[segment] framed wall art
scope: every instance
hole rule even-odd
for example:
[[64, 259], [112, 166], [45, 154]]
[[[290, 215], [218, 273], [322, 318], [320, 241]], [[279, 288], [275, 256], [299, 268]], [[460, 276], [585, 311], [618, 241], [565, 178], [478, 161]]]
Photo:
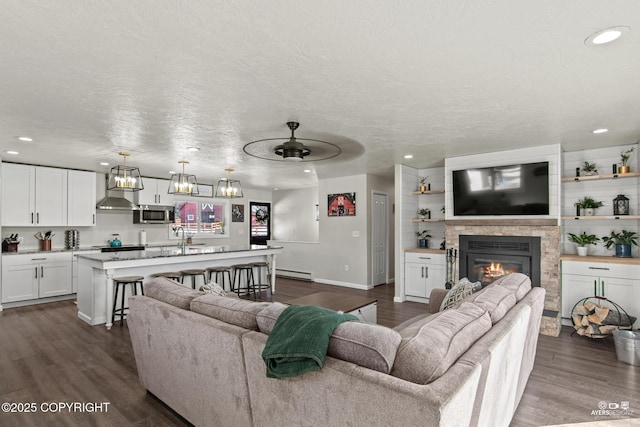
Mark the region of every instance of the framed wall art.
[[328, 194], [328, 210], [327, 214], [331, 217], [338, 216], [356, 216], [356, 193], [354, 192], [352, 193], [346, 193]]
[[231, 214], [232, 218], [232, 222], [244, 222], [244, 205], [242, 204], [232, 204], [232, 212]]

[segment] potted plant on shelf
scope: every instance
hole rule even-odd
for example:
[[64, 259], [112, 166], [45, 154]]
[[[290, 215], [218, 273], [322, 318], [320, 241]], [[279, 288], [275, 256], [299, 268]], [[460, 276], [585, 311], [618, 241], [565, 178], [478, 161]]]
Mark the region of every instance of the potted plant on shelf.
[[629, 173], [630, 171], [630, 167], [628, 164], [631, 154], [634, 150], [636, 146], [632, 146], [632, 147], [625, 151], [621, 152], [621, 160], [622, 164], [623, 165], [618, 168], [618, 173], [622, 174]]
[[596, 209], [603, 206], [603, 202], [599, 201], [594, 201], [596, 200], [589, 196], [586, 196], [576, 202], [575, 206], [581, 209], [583, 214], [587, 216], [593, 216]]
[[585, 161], [582, 167], [582, 171], [588, 176], [593, 175], [597, 175], [598, 171], [596, 163], [591, 163], [587, 161]]
[[426, 182], [428, 178], [428, 176], [420, 176], [419, 179], [419, 183], [420, 183], [419, 187], [419, 191], [422, 192], [429, 191], [430, 189], [430, 184], [426, 184]]
[[579, 235], [572, 233], [568, 233], [569, 237], [569, 241], [578, 244], [577, 250], [578, 256], [586, 256], [588, 252], [588, 245], [595, 245], [600, 239], [596, 235], [592, 234], [588, 234], [584, 231]]
[[418, 210], [418, 214], [421, 219], [430, 219], [430, 214], [431, 214], [430, 210], [425, 208], [422, 208]]
[[631, 257], [631, 250], [633, 245], [637, 246], [637, 233], [633, 231], [622, 230], [620, 233], [611, 230], [610, 236], [603, 236], [602, 239], [605, 244], [605, 248], [609, 249], [615, 245], [615, 257]]
[[429, 230], [423, 230], [421, 231], [417, 231], [416, 234], [418, 238], [418, 246], [421, 248], [428, 248], [428, 238], [433, 237], [429, 234]]

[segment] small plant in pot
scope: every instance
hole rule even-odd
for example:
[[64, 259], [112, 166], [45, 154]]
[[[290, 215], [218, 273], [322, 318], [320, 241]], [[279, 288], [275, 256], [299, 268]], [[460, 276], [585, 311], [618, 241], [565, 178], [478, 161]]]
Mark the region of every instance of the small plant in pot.
[[429, 191], [430, 189], [430, 184], [427, 184], [426, 182], [428, 178], [428, 176], [420, 176], [419, 179], [419, 183], [420, 183], [419, 187], [419, 191], [422, 192]]
[[596, 163], [591, 163], [587, 161], [585, 161], [581, 169], [584, 173], [584, 174], [588, 176], [593, 175], [597, 175], [598, 171]]
[[602, 240], [605, 244], [605, 248], [609, 249], [615, 245], [615, 257], [631, 257], [631, 252], [632, 246], [638, 246], [637, 239], [637, 233], [632, 231], [623, 230], [620, 232], [611, 231], [610, 236], [602, 236]]
[[416, 235], [418, 238], [418, 246], [421, 248], [428, 248], [428, 238], [429, 238], [433, 237], [429, 234], [429, 230], [425, 230], [421, 231], [416, 231]]
[[597, 236], [592, 234], [588, 234], [584, 231], [579, 235], [572, 233], [568, 233], [569, 237], [569, 241], [578, 244], [577, 251], [579, 256], [586, 256], [588, 252], [588, 245], [594, 245], [600, 240]]
[[618, 169], [619, 174], [629, 173], [630, 171], [630, 166], [628, 165], [631, 155], [635, 148], [635, 146], [632, 146], [632, 147], [625, 151], [621, 152], [621, 159], [622, 167], [621, 165]]
[[425, 208], [422, 208], [418, 210], [418, 214], [421, 219], [426, 219], [430, 218], [431, 212], [430, 210]]
[[576, 202], [575, 206], [581, 209], [582, 213], [587, 216], [593, 216], [596, 209], [603, 206], [603, 202], [599, 201], [594, 201], [596, 200], [589, 196], [586, 196]]

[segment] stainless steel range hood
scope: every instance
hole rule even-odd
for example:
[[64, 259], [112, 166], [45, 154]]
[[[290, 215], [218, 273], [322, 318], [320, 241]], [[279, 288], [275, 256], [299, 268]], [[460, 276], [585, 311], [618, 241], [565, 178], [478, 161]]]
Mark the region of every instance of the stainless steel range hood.
[[[139, 207], [125, 198], [124, 197], [124, 191], [118, 190], [106, 190], [106, 197], [101, 200], [96, 204], [96, 208], [100, 210], [122, 210], [129, 211], [138, 210]], [[107, 179], [108, 182], [108, 176]]]

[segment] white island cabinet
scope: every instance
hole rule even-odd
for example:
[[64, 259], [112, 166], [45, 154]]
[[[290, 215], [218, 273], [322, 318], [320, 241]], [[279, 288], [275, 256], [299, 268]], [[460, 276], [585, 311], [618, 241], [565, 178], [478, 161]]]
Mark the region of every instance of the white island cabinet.
[[78, 269], [77, 301], [78, 309], [78, 317], [90, 325], [105, 324], [107, 329], [111, 329], [114, 292], [113, 278], [125, 276], [144, 276], [144, 282], [150, 281], [153, 273], [198, 268], [203, 269], [209, 267], [257, 262], [269, 262], [271, 292], [275, 292], [276, 255], [282, 252], [282, 247], [261, 246], [241, 247], [219, 246], [215, 247], [189, 247], [184, 255], [179, 249], [168, 251], [150, 251], [115, 252], [95, 254], [77, 253]]

